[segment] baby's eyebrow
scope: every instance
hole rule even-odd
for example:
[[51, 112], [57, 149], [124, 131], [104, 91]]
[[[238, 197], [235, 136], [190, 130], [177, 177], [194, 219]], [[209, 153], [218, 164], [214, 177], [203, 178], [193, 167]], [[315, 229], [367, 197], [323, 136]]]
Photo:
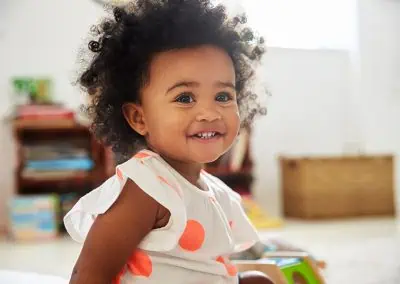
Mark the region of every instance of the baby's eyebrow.
[[175, 88], [184, 87], [197, 87], [201, 84], [199, 82], [191, 81], [181, 81], [176, 83], [168, 89], [166, 93], [168, 93], [175, 89]]
[[[195, 81], [179, 81], [169, 88], [168, 89], [166, 93], [168, 94], [168, 93], [177, 88], [184, 87], [199, 87], [200, 85], [200, 83]], [[236, 90], [235, 84], [231, 82], [227, 81], [226, 82], [222, 81], [216, 81], [214, 84], [215, 87], [221, 88], [226, 88], [226, 87]]]
[[231, 88], [235, 90], [236, 90], [235, 84], [231, 82], [227, 81], [228, 82], [218, 81], [217, 81], [215, 85], [215, 86], [220, 87], [226, 87]]

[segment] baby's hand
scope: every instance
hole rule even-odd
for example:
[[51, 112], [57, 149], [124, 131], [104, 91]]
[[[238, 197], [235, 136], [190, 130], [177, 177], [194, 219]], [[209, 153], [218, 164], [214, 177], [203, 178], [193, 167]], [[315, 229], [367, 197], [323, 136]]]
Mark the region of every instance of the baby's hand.
[[261, 272], [257, 271], [247, 271], [239, 274], [239, 284], [274, 284], [274, 282], [265, 274]]

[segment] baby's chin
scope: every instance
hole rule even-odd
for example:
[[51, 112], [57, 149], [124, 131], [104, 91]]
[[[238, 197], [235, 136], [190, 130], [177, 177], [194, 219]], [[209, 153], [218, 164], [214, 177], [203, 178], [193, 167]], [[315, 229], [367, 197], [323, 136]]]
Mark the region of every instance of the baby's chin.
[[222, 152], [220, 153], [200, 153], [192, 154], [191, 156], [191, 160], [197, 163], [202, 164], [208, 164], [214, 162], [220, 158], [223, 154]]

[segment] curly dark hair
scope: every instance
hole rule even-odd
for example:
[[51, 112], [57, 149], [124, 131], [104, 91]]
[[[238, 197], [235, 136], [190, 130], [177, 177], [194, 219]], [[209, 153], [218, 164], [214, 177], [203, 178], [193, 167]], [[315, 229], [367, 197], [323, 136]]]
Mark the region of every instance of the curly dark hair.
[[92, 98], [87, 110], [92, 119], [92, 129], [98, 139], [106, 145], [111, 146], [114, 152], [123, 156], [130, 156], [145, 142], [143, 137], [130, 128], [124, 117], [122, 111], [123, 104], [130, 102], [140, 103], [140, 90], [149, 80], [149, 66], [154, 55], [161, 52], [175, 49], [188, 48], [204, 45], [212, 45], [223, 49], [231, 57], [235, 69], [236, 79], [237, 98], [243, 127], [249, 126], [256, 115], [266, 113], [265, 109], [257, 101], [257, 95], [250, 91], [249, 84], [255, 73], [254, 63], [259, 62], [265, 51], [263, 38], [255, 36], [252, 30], [246, 26], [247, 20], [245, 14], [229, 18], [224, 6], [220, 5], [214, 6], [210, 0], [135, 0], [122, 7], [111, 7], [110, 17], [103, 19], [100, 24], [91, 27], [91, 35], [96, 38], [89, 41], [87, 50], [80, 55], [82, 62], [85, 55], [91, 54], [91, 58], [83, 68], [82, 72], [79, 76], [78, 83]]

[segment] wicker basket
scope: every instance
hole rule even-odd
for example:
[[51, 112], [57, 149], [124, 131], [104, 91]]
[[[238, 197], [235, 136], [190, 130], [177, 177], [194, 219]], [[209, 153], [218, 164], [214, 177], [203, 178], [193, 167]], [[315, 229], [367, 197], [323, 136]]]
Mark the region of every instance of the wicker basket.
[[326, 218], [349, 217], [373, 215], [395, 215], [395, 209], [393, 171], [393, 156], [358, 156], [356, 157], [316, 158], [287, 158], [283, 157], [280, 159], [284, 212], [286, 217], [307, 218]]

